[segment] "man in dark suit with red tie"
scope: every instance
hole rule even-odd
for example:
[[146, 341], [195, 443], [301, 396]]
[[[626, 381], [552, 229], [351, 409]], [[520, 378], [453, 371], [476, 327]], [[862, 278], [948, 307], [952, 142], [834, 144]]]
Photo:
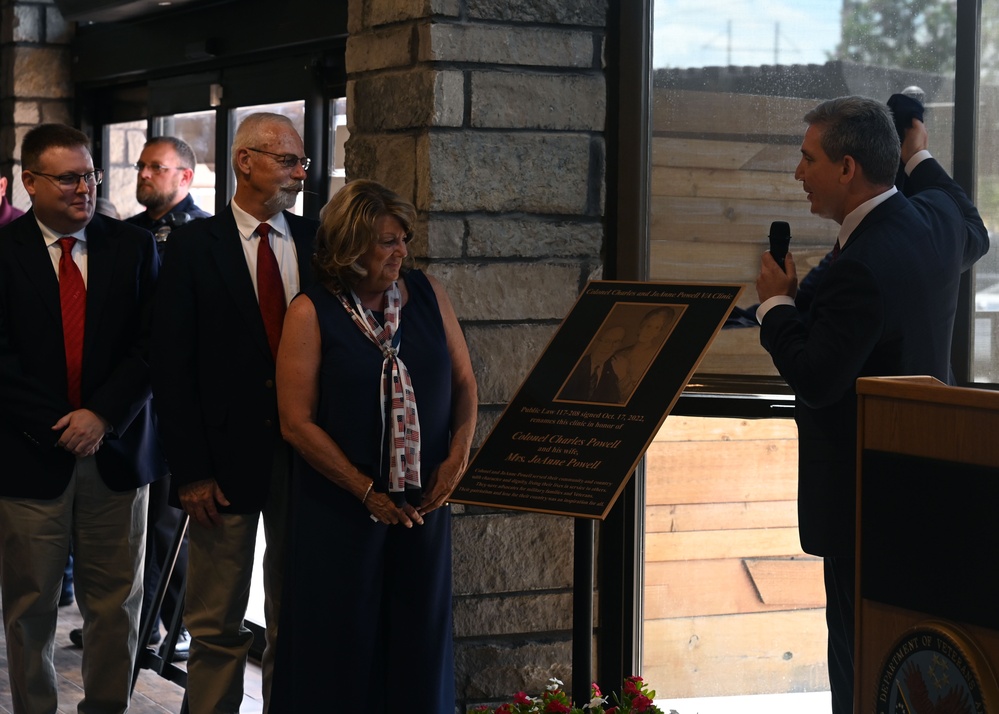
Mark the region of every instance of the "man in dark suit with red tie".
[[0, 449], [4, 463], [0, 473], [0, 584], [14, 712], [57, 711], [57, 686], [52, 657], [60, 587], [72, 540], [77, 598], [84, 617], [83, 681], [85, 694], [80, 711], [125, 712], [128, 707], [137, 642], [145, 529], [146, 485], [167, 472], [153, 429], [147, 359], [149, 318], [158, 263], [153, 237], [147, 231], [95, 214], [96, 190], [103, 173], [94, 167], [86, 135], [65, 125], [43, 124], [26, 133], [21, 147], [22, 179], [33, 209], [0, 231]]
[[243, 673], [252, 635], [243, 625], [249, 591], [257, 524], [262, 513], [267, 543], [263, 574], [267, 633], [263, 664], [265, 712], [268, 706], [285, 542], [290, 449], [281, 438], [274, 385], [275, 358], [285, 307], [292, 297], [312, 284], [311, 256], [318, 223], [287, 212], [301, 192], [309, 163], [301, 138], [287, 117], [262, 112], [248, 116], [238, 127], [231, 152], [237, 187], [231, 203], [219, 215], [177, 228], [170, 236], [154, 312], [152, 374], [161, 431], [171, 469], [174, 498], [191, 517], [187, 590], [184, 619], [191, 636], [187, 691], [191, 714], [238, 712], [243, 694]]
[[[794, 393], [799, 453], [798, 521], [803, 551], [824, 557], [832, 709], [835, 714], [852, 714], [855, 574], [857, 407], [855, 380], [864, 376], [931, 375], [945, 382], [951, 381], [950, 353], [960, 276], [987, 252], [990, 238], [972, 201], [928, 153], [927, 131], [921, 121], [913, 119], [901, 143], [886, 105], [861, 97], [846, 97], [824, 102], [805, 116], [807, 127], [795, 176], [803, 184], [813, 213], [841, 224], [836, 247], [798, 289], [794, 260], [789, 252], [784, 273], [766, 252], [757, 282], [762, 344]], [[902, 195], [894, 185], [900, 157], [908, 175]]]

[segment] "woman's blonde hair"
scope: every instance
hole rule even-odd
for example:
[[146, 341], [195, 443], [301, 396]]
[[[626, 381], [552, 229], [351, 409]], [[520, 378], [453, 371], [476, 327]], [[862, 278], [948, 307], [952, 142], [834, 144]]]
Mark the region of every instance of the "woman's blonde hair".
[[335, 194], [320, 212], [320, 225], [317, 235], [317, 249], [313, 262], [319, 280], [329, 288], [338, 291], [352, 288], [368, 274], [356, 261], [379, 239], [374, 226], [379, 219], [387, 215], [397, 219], [404, 229], [407, 243], [411, 237], [416, 217], [415, 207], [396, 193], [375, 181], [359, 179], [349, 182]]

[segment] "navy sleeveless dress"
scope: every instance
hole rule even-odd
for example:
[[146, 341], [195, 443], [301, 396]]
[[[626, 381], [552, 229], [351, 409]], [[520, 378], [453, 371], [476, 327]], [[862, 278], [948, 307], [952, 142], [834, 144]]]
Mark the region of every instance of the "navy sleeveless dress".
[[[426, 714], [453, 714], [455, 705], [451, 607], [451, 529], [449, 508], [443, 506], [424, 517], [424, 526], [388, 526], [372, 521], [367, 510], [356, 497], [327, 480], [296, 454], [294, 471], [289, 544], [271, 704], [272, 712], [364, 711], [373, 713], [418, 712]], [[321, 334], [322, 353], [317, 421], [364, 474], [376, 474], [381, 428], [379, 392], [382, 358], [380, 350], [357, 328], [337, 297], [319, 285], [306, 293], [315, 305]], [[432, 486], [432, 475], [449, 450], [451, 411], [451, 365], [441, 316], [433, 288], [423, 272], [412, 270], [403, 275], [410, 297], [402, 309], [400, 357], [410, 372], [417, 401], [421, 430], [421, 470], [424, 492]]]

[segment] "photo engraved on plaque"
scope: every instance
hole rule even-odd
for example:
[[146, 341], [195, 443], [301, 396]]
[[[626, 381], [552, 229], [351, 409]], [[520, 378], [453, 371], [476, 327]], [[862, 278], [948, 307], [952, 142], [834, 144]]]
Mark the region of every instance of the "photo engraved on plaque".
[[742, 286], [594, 281], [587, 285], [481, 447], [476, 452], [450, 500], [459, 503], [604, 519], [741, 294]]

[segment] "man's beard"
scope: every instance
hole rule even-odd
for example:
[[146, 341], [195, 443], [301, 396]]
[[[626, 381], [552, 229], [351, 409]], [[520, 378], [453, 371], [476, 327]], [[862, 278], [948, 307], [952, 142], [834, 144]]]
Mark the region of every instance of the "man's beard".
[[149, 210], [155, 212], [160, 211], [164, 211], [172, 207], [176, 202], [177, 191], [173, 191], [168, 194], [156, 190], [154, 186], [138, 186], [136, 193], [136, 198], [138, 202]]
[[277, 192], [264, 203], [264, 208], [272, 214], [272, 215], [291, 208], [295, 205], [299, 193], [303, 190], [303, 186], [302, 182], [295, 181], [295, 182], [281, 186]]

